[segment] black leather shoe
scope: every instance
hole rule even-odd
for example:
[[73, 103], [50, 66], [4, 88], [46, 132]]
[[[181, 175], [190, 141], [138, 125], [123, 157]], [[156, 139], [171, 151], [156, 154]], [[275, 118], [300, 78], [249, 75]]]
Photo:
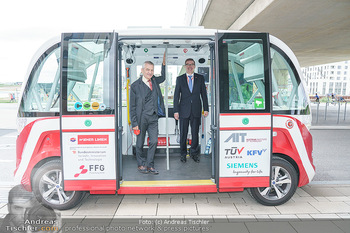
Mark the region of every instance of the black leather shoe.
[[200, 161], [200, 160], [199, 156], [193, 156], [193, 160], [197, 163], [201, 162]]
[[182, 163], [186, 163], [187, 159], [186, 161], [186, 157], [181, 157], [181, 159], [180, 159]]
[[148, 173], [155, 175], [158, 175], [159, 174], [159, 170], [158, 172], [155, 168], [149, 168], [147, 169]]

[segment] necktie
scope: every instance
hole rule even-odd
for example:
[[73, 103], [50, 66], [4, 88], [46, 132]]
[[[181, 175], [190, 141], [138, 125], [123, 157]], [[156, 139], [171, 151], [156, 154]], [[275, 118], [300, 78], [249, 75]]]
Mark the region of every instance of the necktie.
[[149, 84], [149, 86], [152, 92], [152, 84], [151, 80], [152, 79], [148, 80]]
[[192, 92], [192, 75], [190, 75], [188, 76], [189, 82], [188, 83], [191, 94]]

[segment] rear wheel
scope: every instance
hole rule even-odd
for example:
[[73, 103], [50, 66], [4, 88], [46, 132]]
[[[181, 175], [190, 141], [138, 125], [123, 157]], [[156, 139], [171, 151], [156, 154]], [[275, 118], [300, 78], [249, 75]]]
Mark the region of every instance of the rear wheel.
[[85, 192], [77, 191], [64, 191], [63, 189], [62, 166], [60, 160], [52, 160], [42, 165], [34, 174], [33, 181], [33, 191], [38, 201], [44, 205], [51, 208], [56, 209], [63, 210], [72, 208], [78, 204], [84, 196]]
[[264, 205], [271, 206], [275, 206], [280, 205], [288, 201], [294, 194], [296, 190], [298, 181], [298, 176], [296, 171], [294, 167], [290, 163], [283, 159], [277, 157], [273, 157], [272, 161], [271, 182], [271, 187], [266, 187], [250, 188], [249, 193], [260, 203]]

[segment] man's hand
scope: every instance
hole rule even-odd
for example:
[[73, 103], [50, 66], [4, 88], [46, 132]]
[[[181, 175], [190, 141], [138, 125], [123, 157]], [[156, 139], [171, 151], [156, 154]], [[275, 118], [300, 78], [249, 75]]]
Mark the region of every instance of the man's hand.
[[132, 128], [134, 130], [139, 130], [139, 127], [137, 126]]
[[208, 111], [204, 111], [204, 117], [207, 117], [209, 113]]
[[179, 120], [179, 113], [174, 113], [174, 118], [177, 120]]

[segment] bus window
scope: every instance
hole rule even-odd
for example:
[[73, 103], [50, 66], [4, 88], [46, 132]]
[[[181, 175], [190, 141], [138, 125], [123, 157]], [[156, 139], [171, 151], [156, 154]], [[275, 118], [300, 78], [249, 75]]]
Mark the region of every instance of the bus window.
[[111, 86], [111, 79], [108, 74], [108, 59], [106, 59], [106, 51], [110, 45], [108, 40], [101, 39], [97, 42], [89, 40], [77, 42], [71, 41], [68, 47], [68, 57], [69, 55], [67, 74], [67, 112], [75, 112], [80, 110], [84, 111], [102, 111], [113, 108], [113, 100], [114, 96], [109, 94], [109, 90]]
[[300, 80], [296, 78], [295, 72], [293, 72], [294, 67], [291, 67], [291, 62], [288, 62], [282, 54], [275, 49], [271, 48], [271, 56], [272, 64], [271, 62], [272, 74], [272, 82], [273, 104], [273, 111], [286, 110], [291, 111], [291, 114], [296, 111], [300, 113], [308, 109], [308, 103], [306, 94]]
[[39, 58], [30, 75], [27, 86], [23, 94], [19, 114], [23, 116], [35, 116], [36, 113], [51, 112], [59, 112], [59, 82], [60, 68], [59, 64], [60, 58], [60, 46], [57, 44], [47, 51]]
[[[223, 97], [220, 102], [222, 110], [248, 110], [250, 109], [265, 110], [265, 84], [264, 69], [263, 50], [261, 40], [239, 41], [230, 39], [223, 41], [224, 46], [227, 47], [226, 54], [224, 54], [227, 60], [227, 64], [222, 64], [227, 67], [226, 75], [222, 75], [220, 79], [221, 85], [220, 91]], [[228, 77], [226, 79], [222, 77]]]

